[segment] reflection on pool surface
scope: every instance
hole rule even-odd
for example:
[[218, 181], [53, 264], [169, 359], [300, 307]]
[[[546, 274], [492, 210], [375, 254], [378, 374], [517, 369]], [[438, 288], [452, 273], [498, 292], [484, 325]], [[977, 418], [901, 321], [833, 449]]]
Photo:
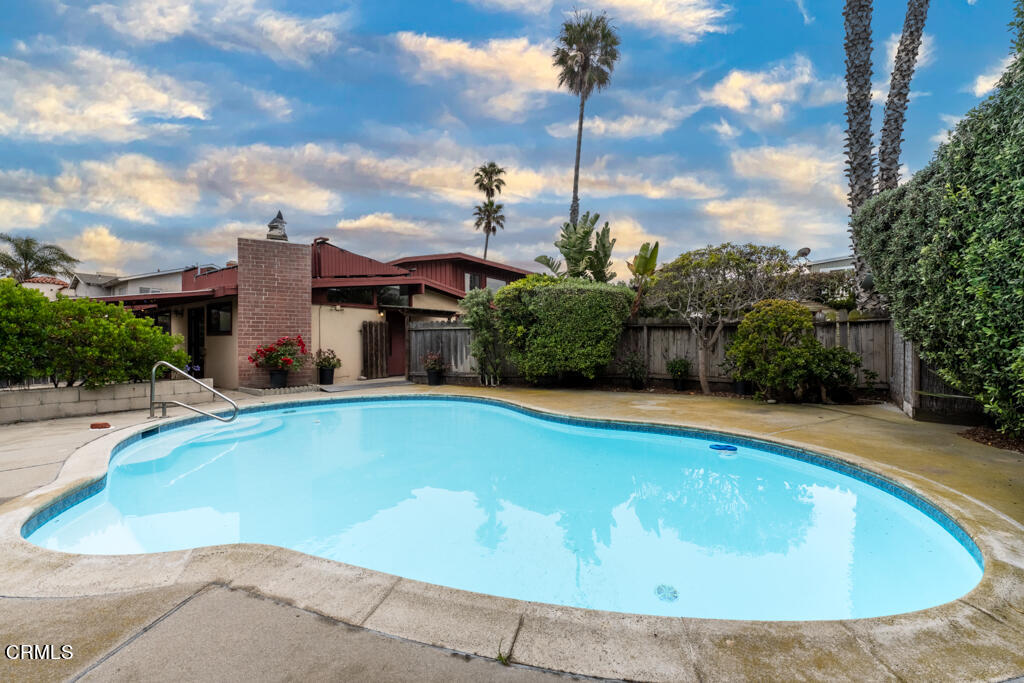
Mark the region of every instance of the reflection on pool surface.
[[913, 506], [858, 479], [791, 458], [740, 445], [735, 452], [712, 450], [712, 441], [684, 436], [565, 424], [477, 401], [425, 400], [352, 401], [246, 414], [226, 426], [205, 421], [166, 431], [126, 446], [112, 460], [106, 488], [35, 529], [28, 540], [50, 549], [89, 554], [143, 553], [240, 542], [272, 544], [421, 581], [512, 598], [633, 613], [735, 619], [825, 619], [887, 615], [930, 607], [965, 595], [981, 578], [982, 570], [969, 551], [940, 524]]

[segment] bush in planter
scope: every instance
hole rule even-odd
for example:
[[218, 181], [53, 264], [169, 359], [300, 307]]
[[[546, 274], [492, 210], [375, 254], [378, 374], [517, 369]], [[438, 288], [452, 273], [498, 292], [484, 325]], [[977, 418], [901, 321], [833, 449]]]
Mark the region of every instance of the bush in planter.
[[545, 377], [576, 373], [590, 379], [611, 362], [635, 295], [628, 287], [570, 278], [562, 280], [548, 276], [532, 275], [501, 288], [494, 297], [499, 319], [499, 334], [510, 358], [528, 380], [535, 381]]
[[780, 300], [767, 300], [758, 303], [739, 325], [734, 340], [727, 353], [727, 359], [734, 367], [734, 378], [753, 382], [761, 395], [769, 398], [788, 400], [828, 400], [830, 396], [840, 397], [852, 391], [860, 361], [856, 354], [841, 348], [826, 348], [815, 338], [812, 314], [803, 306], [795, 302]]
[[259, 345], [254, 353], [248, 357], [248, 361], [258, 367], [276, 370], [289, 370], [301, 368], [306, 360], [307, 348], [300, 334], [293, 338], [288, 336], [281, 337], [274, 343], [267, 346]]
[[50, 374], [46, 343], [51, 312], [49, 301], [38, 291], [20, 286], [12, 279], [1, 279], [0, 284], [0, 379], [16, 382], [35, 377], [42, 377]]
[[691, 364], [688, 358], [684, 357], [677, 357], [669, 360], [666, 366], [668, 371], [672, 377], [675, 390], [682, 390], [683, 383], [690, 374]]
[[313, 358], [313, 363], [318, 369], [318, 379], [320, 384], [332, 384], [334, 377], [334, 371], [343, 365], [341, 361], [332, 349], [318, 349]]

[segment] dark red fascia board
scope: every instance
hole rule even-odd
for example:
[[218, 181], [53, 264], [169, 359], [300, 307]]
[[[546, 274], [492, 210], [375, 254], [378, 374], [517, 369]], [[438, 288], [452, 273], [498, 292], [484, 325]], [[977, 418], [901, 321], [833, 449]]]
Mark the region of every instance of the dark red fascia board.
[[388, 261], [387, 264], [397, 266], [406, 263], [447, 260], [461, 260], [491, 267], [499, 270], [503, 270], [523, 275], [528, 275], [533, 274], [533, 272], [513, 266], [484, 259], [460, 252], [452, 252], [454, 253], [434, 254], [405, 257]]
[[127, 303], [146, 302], [189, 301], [237, 295], [237, 286], [227, 286], [197, 290], [189, 290], [178, 292], [169, 292], [91, 297], [93, 299], [110, 303], [122, 302]]
[[431, 279], [422, 277], [392, 276], [372, 276], [368, 277], [315, 278], [311, 281], [313, 289], [331, 288], [412, 285], [418, 285], [425, 286], [461, 299], [465, 296], [465, 292], [445, 285]]

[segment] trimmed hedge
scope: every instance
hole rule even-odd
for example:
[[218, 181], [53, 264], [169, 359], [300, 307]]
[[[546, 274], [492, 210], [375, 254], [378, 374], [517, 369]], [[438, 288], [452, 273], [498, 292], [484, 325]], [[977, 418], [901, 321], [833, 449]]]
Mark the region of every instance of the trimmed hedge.
[[599, 370], [611, 362], [635, 294], [627, 287], [571, 278], [563, 280], [543, 275], [532, 275], [501, 288], [493, 299], [498, 310], [499, 334], [512, 360], [528, 380], [533, 381], [566, 373], [578, 373], [592, 380]]
[[[973, 110], [957, 126], [950, 140], [937, 150], [930, 164], [902, 187], [882, 193], [865, 204], [853, 219], [853, 232], [859, 249], [869, 263], [877, 289], [887, 297], [892, 318], [906, 338], [918, 345], [922, 357], [953, 387], [978, 399], [1006, 432], [1024, 436], [1024, 63], [1018, 58], [1009, 66], [994, 94]], [[1024, 21], [1024, 14], [1018, 2], [1017, 23]]]

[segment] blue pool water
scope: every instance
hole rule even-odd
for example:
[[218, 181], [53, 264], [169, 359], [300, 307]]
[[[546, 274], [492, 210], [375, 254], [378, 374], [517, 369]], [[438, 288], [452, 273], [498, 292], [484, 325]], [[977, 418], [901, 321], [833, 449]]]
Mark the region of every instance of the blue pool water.
[[240, 415], [235, 423], [198, 422], [142, 438], [115, 453], [104, 489], [46, 522], [28, 536], [33, 543], [56, 550], [92, 554], [144, 553], [241, 542], [270, 544], [431, 583], [512, 598], [632, 613], [734, 619], [784, 620], [871, 617], [922, 609], [955, 599], [975, 587], [983, 572], [974, 554], [935, 519], [904, 500], [849, 475], [733, 440], [736, 451], [711, 449], [717, 439], [562, 423], [492, 404], [441, 399], [339, 402]]

